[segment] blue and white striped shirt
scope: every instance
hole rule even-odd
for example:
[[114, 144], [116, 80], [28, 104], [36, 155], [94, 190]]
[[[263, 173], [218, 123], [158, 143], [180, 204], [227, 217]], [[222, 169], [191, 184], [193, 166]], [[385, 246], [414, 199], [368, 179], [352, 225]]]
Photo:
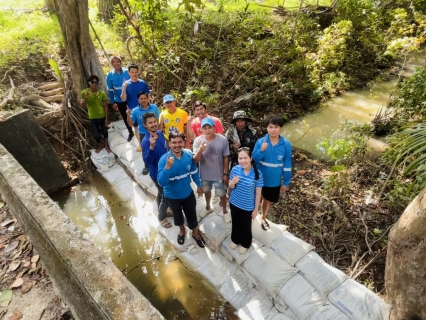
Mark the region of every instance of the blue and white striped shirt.
[[239, 165], [237, 165], [232, 168], [229, 179], [232, 180], [236, 175], [240, 178], [239, 182], [235, 186], [235, 187], [232, 191], [230, 198], [230, 203], [243, 210], [250, 211], [254, 210], [255, 206], [256, 194], [256, 188], [263, 188], [263, 177], [261, 172], [259, 170], [259, 179], [255, 181], [255, 174], [253, 166], [248, 175], [244, 174], [244, 169]]

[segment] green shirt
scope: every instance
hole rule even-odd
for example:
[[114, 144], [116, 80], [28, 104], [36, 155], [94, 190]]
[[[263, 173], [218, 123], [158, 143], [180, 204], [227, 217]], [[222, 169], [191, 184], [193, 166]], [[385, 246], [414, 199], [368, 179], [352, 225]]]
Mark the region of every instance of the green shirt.
[[89, 95], [87, 99], [86, 104], [87, 106], [89, 119], [99, 119], [104, 118], [106, 117], [103, 102], [108, 100], [107, 99], [106, 95], [103, 90], [99, 90], [95, 93], [93, 93], [90, 88], [84, 89], [81, 94], [81, 97], [83, 100], [87, 92], [89, 92]]

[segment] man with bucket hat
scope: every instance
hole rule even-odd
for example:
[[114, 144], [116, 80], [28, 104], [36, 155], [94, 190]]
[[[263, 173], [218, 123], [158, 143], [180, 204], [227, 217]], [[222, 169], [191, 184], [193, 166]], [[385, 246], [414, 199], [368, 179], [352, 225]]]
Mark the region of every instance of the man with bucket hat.
[[225, 135], [229, 143], [231, 168], [238, 164], [238, 156], [237, 152], [239, 148], [246, 147], [253, 151], [255, 144], [257, 140], [257, 134], [256, 130], [252, 126], [251, 119], [244, 110], [239, 110], [234, 112], [232, 121]]

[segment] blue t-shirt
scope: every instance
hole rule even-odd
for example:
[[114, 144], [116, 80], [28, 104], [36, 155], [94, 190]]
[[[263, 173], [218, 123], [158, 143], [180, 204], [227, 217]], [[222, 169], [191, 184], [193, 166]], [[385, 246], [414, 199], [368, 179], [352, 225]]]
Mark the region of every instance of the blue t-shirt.
[[127, 88], [126, 86], [127, 104], [130, 110], [138, 106], [139, 104], [137, 96], [138, 93], [143, 92], [150, 93], [149, 88], [147, 84], [144, 80], [139, 79], [135, 82], [130, 81], [132, 80], [127, 80], [126, 83], [128, 83]]
[[106, 78], [107, 87], [108, 91], [108, 95], [111, 103], [123, 102], [122, 101], [120, 97], [120, 96], [122, 92], [122, 89], [124, 81], [130, 79], [130, 77], [126, 68], [122, 68], [120, 73], [116, 73], [115, 69], [113, 69], [107, 73]]
[[166, 141], [163, 133], [159, 130], [157, 130], [158, 138], [155, 145], [154, 150], [150, 150], [150, 144], [149, 140], [150, 138], [150, 134], [146, 134], [144, 138], [141, 143], [143, 152], [143, 162], [149, 166], [149, 172], [150, 176], [153, 180], [157, 180], [158, 167], [158, 163], [161, 157], [167, 152]]
[[261, 172], [259, 170], [259, 179], [256, 181], [255, 176], [254, 168], [253, 167], [247, 176], [244, 172], [244, 169], [239, 165], [237, 165], [232, 168], [229, 178], [229, 180], [233, 179], [236, 176], [240, 177], [239, 181], [235, 186], [231, 193], [230, 200], [229, 198], [230, 203], [243, 210], [250, 211], [254, 210], [255, 206], [256, 194], [256, 188], [260, 188], [263, 187], [263, 177]]
[[201, 187], [201, 184], [197, 166], [193, 159], [193, 153], [187, 149], [182, 149], [181, 159], [174, 158], [174, 162], [170, 169], [165, 169], [168, 155], [173, 156], [172, 150], [162, 156], [158, 164], [158, 172], [157, 176], [158, 182], [163, 188], [163, 191], [166, 198], [175, 199], [186, 199], [193, 191], [191, 185], [191, 177], [197, 187]]
[[147, 109], [143, 109], [139, 104], [138, 107], [132, 109], [131, 114], [131, 119], [135, 126], [137, 125], [138, 127], [138, 132], [141, 134], [146, 134], [146, 129], [143, 124], [143, 115], [148, 112], [150, 112], [154, 113], [157, 120], [159, 119], [159, 115], [160, 113], [158, 108], [157, 105], [153, 104], [149, 104]]

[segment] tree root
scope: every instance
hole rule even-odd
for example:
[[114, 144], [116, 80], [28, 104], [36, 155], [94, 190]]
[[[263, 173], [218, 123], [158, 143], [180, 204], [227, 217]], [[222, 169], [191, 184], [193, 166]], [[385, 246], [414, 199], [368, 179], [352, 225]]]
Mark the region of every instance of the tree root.
[[[9, 76], [8, 76], [10, 80], [11, 88], [7, 96], [7, 97], [4, 98], [0, 104], [0, 109], [1, 109], [7, 105], [8, 103], [12, 103], [14, 101], [13, 97], [14, 89], [15, 91], [15, 86], [13, 81], [11, 77]], [[9, 71], [12, 70], [11, 68]]]

